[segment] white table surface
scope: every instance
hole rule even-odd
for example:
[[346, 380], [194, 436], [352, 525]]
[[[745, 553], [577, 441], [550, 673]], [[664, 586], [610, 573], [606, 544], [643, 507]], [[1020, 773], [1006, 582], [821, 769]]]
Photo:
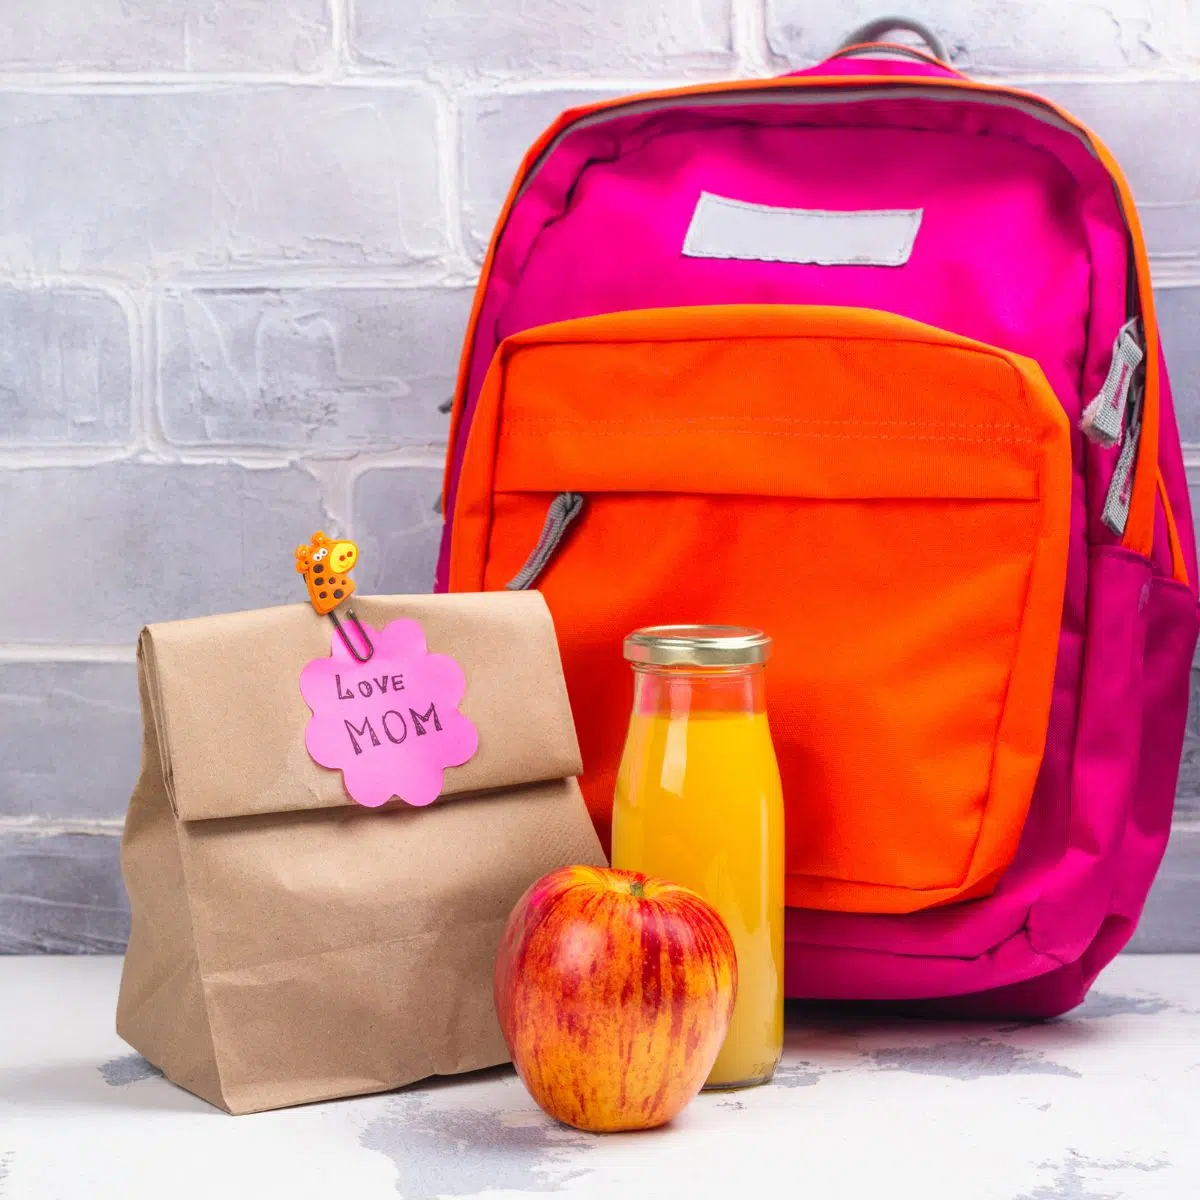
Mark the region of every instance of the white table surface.
[[539, 1196], [748, 1200], [777, 1195], [815, 1200], [1192, 1200], [1200, 1199], [1200, 957], [1125, 957], [1109, 969], [1082, 1010], [1057, 1022], [1027, 1026], [790, 1016], [785, 1061], [774, 1085], [734, 1094], [701, 1096], [671, 1127], [648, 1133], [593, 1138], [562, 1127], [539, 1112], [509, 1068], [408, 1089], [404, 1092], [251, 1116], [229, 1117], [167, 1083], [119, 1041], [112, 1029], [119, 960], [108, 958], [0, 958], [0, 1199], [5, 1200], [241, 1200], [369, 1200]]

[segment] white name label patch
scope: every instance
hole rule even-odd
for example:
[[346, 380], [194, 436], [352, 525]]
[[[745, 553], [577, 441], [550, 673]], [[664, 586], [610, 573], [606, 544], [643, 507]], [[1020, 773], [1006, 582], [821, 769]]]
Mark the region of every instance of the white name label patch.
[[702, 192], [683, 243], [683, 256], [692, 257], [832, 266], [847, 265], [902, 266], [910, 259], [923, 216], [923, 209], [896, 210], [832, 211], [775, 207], [744, 202]]

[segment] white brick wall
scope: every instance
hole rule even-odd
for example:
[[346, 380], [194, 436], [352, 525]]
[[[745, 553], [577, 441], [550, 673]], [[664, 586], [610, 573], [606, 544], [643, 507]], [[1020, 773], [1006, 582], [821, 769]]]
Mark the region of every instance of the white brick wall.
[[[828, 54], [853, 23], [899, 7], [936, 24], [962, 65], [1039, 86], [1092, 121], [1129, 167], [1150, 235], [1184, 430], [1200, 486], [1200, 356], [1192, 322], [1200, 315], [1200, 5], [1176, 0], [686, 0], [10, 0], [0, 24], [0, 507], [7, 537], [5, 566], [21, 570], [20, 603], [6, 606], [0, 631], [0, 951], [119, 949], [126, 924], [116, 865], [117, 834], [139, 754], [132, 639], [144, 621], [296, 599], [289, 549], [320, 524], [356, 534], [365, 548], [359, 583], [368, 590], [415, 591], [429, 584], [439, 522], [433, 511], [447, 425], [436, 405], [449, 394], [472, 285], [498, 207], [526, 145], [564, 107], [648, 85], [781, 71]], [[1200, 947], [1200, 736], [1185, 763], [1181, 832], [1143, 944]], [[211, 538], [234, 534], [240, 554], [212, 560]]]

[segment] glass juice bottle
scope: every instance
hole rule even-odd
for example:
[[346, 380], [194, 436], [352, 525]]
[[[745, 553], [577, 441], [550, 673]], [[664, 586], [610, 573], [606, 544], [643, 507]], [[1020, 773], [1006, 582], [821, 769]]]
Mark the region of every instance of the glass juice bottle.
[[779, 773], [765, 707], [765, 666], [772, 640], [757, 630], [719, 626], [666, 626], [638, 630], [625, 640], [625, 657], [632, 664], [635, 681], [633, 710], [616, 788], [613, 818], [613, 865], [678, 882], [697, 892], [717, 909], [730, 930], [737, 951], [739, 983], [730, 1030], [705, 1087], [712, 1089], [751, 1086], [771, 1079], [782, 1052], [783, 1021], [784, 817]]

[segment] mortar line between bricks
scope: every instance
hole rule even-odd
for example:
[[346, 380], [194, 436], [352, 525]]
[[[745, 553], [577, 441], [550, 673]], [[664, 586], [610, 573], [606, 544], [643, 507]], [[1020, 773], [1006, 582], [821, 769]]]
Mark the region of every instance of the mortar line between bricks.
[[146, 297], [144, 323], [146, 356], [142, 366], [142, 399], [140, 416], [142, 442], [148, 454], [158, 459], [171, 460], [175, 451], [168, 441], [164, 423], [161, 382], [162, 378], [160, 352], [162, 292], [155, 290]]
[[298, 267], [250, 266], [179, 271], [154, 282], [151, 286], [162, 293], [188, 289], [203, 290], [236, 291], [240, 289], [283, 290], [308, 288], [413, 291], [450, 291], [473, 286], [478, 277], [479, 264], [471, 260], [461, 261], [448, 252], [435, 263], [419, 264], [408, 267], [336, 267], [302, 266]]
[[1175, 255], [1151, 252], [1149, 256], [1154, 290], [1186, 289], [1200, 285], [1200, 255]]
[[441, 173], [443, 181], [443, 221], [449, 237], [452, 256], [460, 262], [470, 262], [465, 233], [465, 163], [466, 151], [462, 113], [459, 97], [453, 88], [439, 88], [436, 136], [439, 156], [443, 169]]
[[352, 516], [352, 482], [350, 476], [352, 460], [334, 462], [306, 459], [300, 464], [300, 468], [308, 473], [317, 486], [325, 523], [323, 528], [347, 536], [354, 536]]
[[766, 0], [733, 0], [731, 14], [733, 48], [742, 76], [750, 78], [777, 73], [788, 68], [771, 50], [767, 34]]
[[333, 80], [338, 81], [346, 76], [350, 61], [349, 46], [349, 0], [329, 0], [329, 8], [331, 27], [331, 54], [333, 65]]
[[178, 290], [299, 290], [304, 288], [338, 290], [450, 291], [473, 287], [478, 278], [479, 262], [447, 253], [435, 261], [410, 265], [347, 267], [312, 264], [214, 267], [165, 271], [153, 278], [129, 278], [93, 273], [29, 272], [0, 269], [0, 285], [23, 291], [86, 290], [103, 292], [117, 300], [131, 303], [150, 293], [168, 293]]
[[134, 461], [138, 453], [138, 445], [132, 441], [110, 446], [35, 445], [18, 443], [0, 446], [0, 469], [13, 471], [44, 468], [68, 467], [75, 468], [98, 466]]
[[361, 462], [364, 467], [441, 467], [446, 449], [445, 441], [394, 446], [378, 451], [357, 450], [352, 447], [330, 448], [296, 447], [257, 447], [241, 445], [180, 446], [155, 440], [153, 445], [129, 445], [111, 448], [12, 446], [0, 448], [0, 470], [16, 471], [90, 467], [123, 464], [138, 466], [237, 466], [247, 470], [285, 469], [312, 463]]
[[151, 412], [155, 402], [154, 378], [156, 373], [157, 347], [154, 326], [154, 311], [156, 299], [153, 293], [143, 291], [137, 294], [134, 304], [136, 315], [130, 318], [132, 427], [134, 451], [149, 447], [149, 432], [153, 418]]
[[0, 664], [44, 664], [73, 663], [108, 664], [133, 664], [136, 660], [136, 647], [132, 644], [94, 645], [62, 643], [46, 644], [12, 644], [0, 643]]
[[[718, 82], [731, 77], [729, 66], [699, 66], [667, 75], [655, 73], [614, 77], [601, 74], [542, 75], [534, 79], [517, 74], [495, 76], [492, 85], [481, 85], [476, 78], [452, 73], [434, 76], [405, 74], [389, 67], [372, 68], [344, 62], [342, 73], [332, 76], [327, 74], [265, 73], [110, 73], [78, 72], [67, 75], [0, 71], [0, 92], [52, 95], [153, 95], [214, 93], [233, 89], [244, 90], [286, 88], [313, 90], [385, 90], [426, 92], [439, 85], [464, 95], [612, 89], [633, 93], [668, 89], [690, 84]], [[1095, 82], [1094, 77], [1083, 76], [1077, 82]]]
[[344, 74], [334, 77], [318, 72], [303, 74], [291, 72], [212, 72], [179, 72], [111, 73], [79, 72], [68, 75], [0, 71], [0, 92], [52, 95], [136, 95], [203, 94], [237, 89], [241, 90], [291, 88], [318, 91], [343, 90], [385, 90], [423, 92], [430, 90], [428, 81], [418, 76], [395, 73], [372, 76]]
[[124, 822], [122, 818], [75, 818], [43, 819], [35, 817], [13, 817], [0, 815], [0, 836], [16, 834], [37, 837], [53, 837], [67, 835], [79, 835], [109, 837], [121, 837]]

